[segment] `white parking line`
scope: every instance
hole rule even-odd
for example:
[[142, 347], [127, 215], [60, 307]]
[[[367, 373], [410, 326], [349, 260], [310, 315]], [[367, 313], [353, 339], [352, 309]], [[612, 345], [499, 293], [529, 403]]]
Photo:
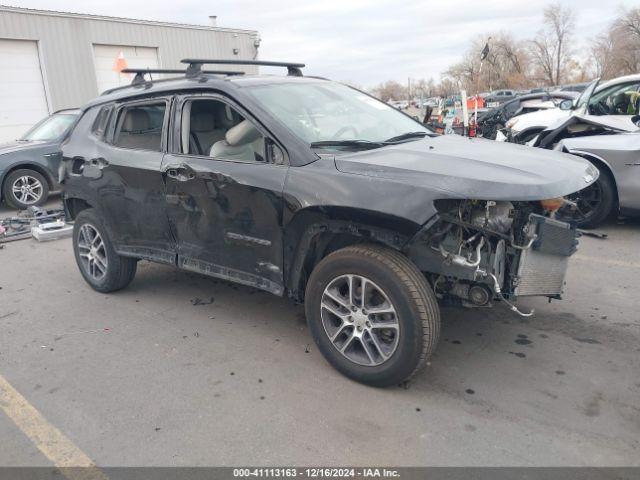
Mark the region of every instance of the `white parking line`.
[[70, 480], [108, 480], [107, 476], [95, 466], [95, 463], [58, 429], [47, 421], [34, 406], [30, 403], [0, 374], [0, 408], [45, 456], [57, 467], [61, 469], [61, 473]]

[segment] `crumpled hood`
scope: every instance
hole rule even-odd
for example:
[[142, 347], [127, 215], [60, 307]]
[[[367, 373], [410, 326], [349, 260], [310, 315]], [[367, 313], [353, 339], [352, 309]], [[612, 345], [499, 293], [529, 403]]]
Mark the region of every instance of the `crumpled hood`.
[[14, 141], [0, 144], [0, 155], [16, 152], [14, 151], [23, 151], [31, 149], [40, 147], [51, 142], [43, 141], [28, 141], [30, 142], [18, 141]]
[[516, 116], [509, 120], [507, 124], [514, 133], [521, 132], [530, 128], [537, 127], [545, 128], [565, 119], [571, 115], [571, 111], [562, 110], [558, 108], [552, 108], [550, 109], [544, 109]]
[[598, 175], [597, 169], [586, 160], [572, 155], [524, 146], [481, 139], [471, 139], [454, 135], [445, 135], [418, 140], [372, 150], [336, 156], [335, 162], [337, 170], [347, 173], [387, 179], [442, 191], [452, 198], [462, 198], [484, 200], [527, 201], [561, 197], [585, 188], [596, 180]]
[[553, 130], [567, 125], [571, 122], [576, 123], [582, 123], [600, 126], [622, 132], [638, 132], [640, 129], [633, 121], [634, 116], [626, 115], [594, 115], [576, 114], [567, 119], [562, 119], [547, 128], [547, 130]]

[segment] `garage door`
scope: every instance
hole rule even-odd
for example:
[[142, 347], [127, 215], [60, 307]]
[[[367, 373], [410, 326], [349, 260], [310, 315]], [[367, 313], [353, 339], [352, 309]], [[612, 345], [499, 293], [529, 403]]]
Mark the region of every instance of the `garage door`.
[[12, 140], [20, 137], [32, 126], [40, 120], [48, 115], [48, 110], [38, 52], [37, 43], [32, 41], [0, 39], [0, 142]]
[[158, 68], [158, 53], [156, 48], [128, 46], [102, 45], [94, 45], [94, 56], [98, 90], [99, 94], [108, 89], [116, 87], [130, 84], [132, 77], [131, 75], [119, 73], [119, 71], [122, 67], [135, 68]]

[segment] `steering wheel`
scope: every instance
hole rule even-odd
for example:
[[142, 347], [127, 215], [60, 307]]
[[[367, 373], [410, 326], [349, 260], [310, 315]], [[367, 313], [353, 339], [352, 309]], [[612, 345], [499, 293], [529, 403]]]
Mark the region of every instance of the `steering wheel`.
[[353, 134], [353, 138], [358, 138], [358, 131], [355, 127], [351, 126], [347, 126], [340, 128], [332, 137], [332, 138], [337, 140], [341, 138], [344, 134], [351, 131], [354, 135]]

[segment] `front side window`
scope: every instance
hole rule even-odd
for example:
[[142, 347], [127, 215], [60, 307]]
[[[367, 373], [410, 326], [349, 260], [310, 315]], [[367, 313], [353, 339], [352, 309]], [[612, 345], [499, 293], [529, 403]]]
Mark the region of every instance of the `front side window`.
[[636, 115], [640, 113], [640, 96], [639, 92], [640, 86], [640, 82], [633, 82], [622, 84], [614, 85], [593, 94], [589, 102], [589, 109], [591, 113], [611, 115]]
[[432, 133], [421, 124], [387, 104], [342, 84], [318, 81], [305, 83], [284, 83], [252, 86], [247, 88], [251, 95], [272, 115], [280, 120], [296, 135], [310, 144], [316, 142], [346, 140], [360, 140], [372, 142], [383, 142], [393, 137], [412, 132]]
[[113, 143], [116, 146], [123, 148], [157, 151], [161, 151], [162, 132], [166, 107], [166, 102], [157, 102], [159, 103], [126, 106], [119, 111]]
[[24, 141], [48, 141], [62, 139], [74, 124], [80, 112], [62, 112], [51, 115], [39, 123], [26, 133], [21, 139]]
[[211, 99], [200, 99], [186, 102], [183, 107], [182, 114], [181, 137], [181, 147], [182, 153], [201, 156], [206, 156], [221, 160], [249, 162], [265, 162], [265, 138], [251, 121], [247, 120], [236, 110], [222, 101]]

